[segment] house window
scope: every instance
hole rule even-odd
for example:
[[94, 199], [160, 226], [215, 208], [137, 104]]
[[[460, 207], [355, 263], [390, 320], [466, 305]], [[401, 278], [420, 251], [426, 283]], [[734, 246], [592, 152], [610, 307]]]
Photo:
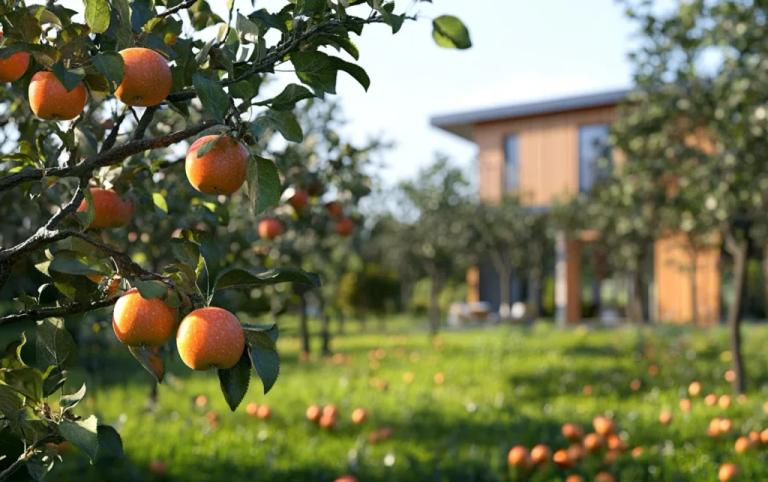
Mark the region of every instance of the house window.
[[588, 191], [599, 178], [606, 175], [610, 172], [612, 162], [608, 143], [609, 127], [607, 124], [593, 124], [579, 126], [579, 188], [580, 192]]
[[506, 136], [505, 140], [504, 151], [505, 158], [504, 181], [504, 187], [506, 191], [517, 190], [519, 187], [520, 182], [519, 175], [519, 159], [518, 136], [514, 134]]

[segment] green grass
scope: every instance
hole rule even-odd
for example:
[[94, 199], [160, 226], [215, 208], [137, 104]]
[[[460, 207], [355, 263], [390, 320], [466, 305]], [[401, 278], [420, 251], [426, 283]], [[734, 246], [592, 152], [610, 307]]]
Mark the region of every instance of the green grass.
[[[635, 460], [627, 453], [608, 466], [599, 455], [588, 458], [576, 468], [565, 472], [551, 465], [530, 475], [530, 480], [563, 480], [566, 474], [581, 473], [588, 481], [599, 470], [610, 470], [621, 480], [715, 481], [718, 465], [727, 460], [740, 464], [743, 480], [768, 480], [768, 447], [737, 456], [732, 450], [736, 435], [768, 427], [762, 404], [768, 397], [762, 388], [768, 377], [768, 357], [764, 356], [768, 333], [765, 326], [749, 326], [746, 334], [751, 390], [747, 403], [735, 404], [728, 410], [705, 406], [699, 396], [690, 414], [681, 413], [677, 405], [691, 380], [701, 380], [705, 392], [726, 393], [730, 390], [722, 375], [728, 368], [725, 330], [648, 329], [560, 330], [544, 325], [531, 329], [504, 327], [442, 334], [434, 346], [424, 333], [401, 329], [381, 334], [354, 334], [334, 339], [335, 349], [349, 357], [343, 365], [315, 358], [308, 363], [297, 363], [297, 341], [287, 336], [279, 342], [284, 362], [280, 379], [270, 394], [261, 396], [259, 381], [254, 378], [246, 402], [269, 403], [274, 417], [264, 422], [245, 415], [244, 404], [233, 414], [226, 407], [214, 373], [192, 373], [175, 363], [168, 381], [159, 388], [159, 405], [153, 410], [145, 409], [149, 390], [148, 377], [121, 357], [113, 371], [93, 371], [87, 380], [91, 389], [86, 403], [104, 422], [114, 424], [123, 436], [126, 458], [120, 462], [92, 466], [79, 454], [54, 469], [50, 480], [158, 480], [147, 471], [151, 460], [163, 460], [167, 466], [166, 480], [191, 481], [332, 481], [341, 474], [353, 473], [362, 481], [498, 481], [529, 480], [508, 470], [505, 456], [511, 445], [545, 443], [556, 449], [567, 446], [559, 431], [563, 422], [577, 422], [587, 429], [596, 414], [612, 415], [630, 447], [643, 446], [645, 455]], [[306, 407], [312, 403], [336, 403], [341, 411], [340, 423], [333, 432], [324, 432], [303, 418]], [[710, 418], [726, 415], [734, 420], [734, 433], [714, 441], [705, 435]], [[394, 430], [393, 438], [371, 446], [367, 434], [384, 425]], [[363, 426], [352, 426], [348, 415], [358, 406], [367, 408], [370, 418]], [[673, 423], [665, 428], [657, 420], [661, 408], [673, 409]], [[199, 393], [209, 396], [210, 406], [199, 410], [192, 401]], [[386, 354], [378, 366], [370, 361], [370, 352], [380, 346]], [[218, 413], [220, 424], [212, 429], [204, 414], [210, 410]], [[371, 378], [387, 380], [388, 390], [371, 388]], [[632, 391], [629, 384], [635, 377], [643, 381], [640, 391]], [[438, 372], [445, 373], [445, 383], [437, 386], [432, 378]], [[648, 366], [655, 364], [661, 369], [656, 377], [649, 375]], [[413, 383], [402, 381], [404, 372], [413, 372]], [[584, 394], [584, 385], [590, 385], [592, 394]]]

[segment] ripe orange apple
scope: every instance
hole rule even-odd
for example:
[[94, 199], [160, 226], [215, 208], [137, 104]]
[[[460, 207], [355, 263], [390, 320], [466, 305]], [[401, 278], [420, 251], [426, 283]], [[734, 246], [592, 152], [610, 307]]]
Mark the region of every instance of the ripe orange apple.
[[604, 436], [613, 432], [615, 427], [613, 420], [607, 417], [603, 416], [596, 416], [593, 420], [593, 426], [597, 434]]
[[561, 431], [565, 438], [570, 441], [576, 441], [581, 440], [583, 434], [583, 430], [577, 425], [573, 423], [566, 423], [562, 426]]
[[340, 218], [343, 213], [343, 207], [341, 203], [337, 201], [331, 201], [325, 204], [326, 209], [330, 216], [335, 219]]
[[358, 482], [357, 478], [351, 475], [344, 475], [334, 480], [336, 481], [333, 482]]
[[259, 419], [264, 420], [271, 418], [271, 410], [269, 406], [265, 404], [261, 404], [263, 405], [259, 405], [256, 413], [256, 417]]
[[367, 418], [367, 411], [362, 408], [357, 408], [352, 411], [351, 418], [353, 424], [357, 425], [361, 424], [365, 422]]
[[[133, 202], [129, 199], [123, 199], [113, 190], [92, 187], [89, 190], [94, 207], [93, 210], [93, 219], [88, 227], [92, 229], [113, 228], [121, 227], [129, 224], [133, 216]], [[88, 201], [83, 198], [76, 212], [85, 212], [88, 208]]]
[[281, 235], [284, 231], [283, 225], [278, 219], [274, 218], [265, 218], [260, 221], [258, 225], [258, 233], [261, 238], [269, 240], [272, 240]]
[[305, 413], [307, 419], [312, 422], [318, 422], [322, 414], [321, 408], [317, 405], [310, 405], [307, 409]]
[[574, 464], [570, 458], [567, 450], [561, 449], [555, 451], [552, 458], [553, 462], [558, 466], [562, 468], [568, 468], [573, 466]]
[[731, 397], [728, 395], [721, 395], [718, 400], [718, 404], [721, 409], [725, 410], [731, 407], [732, 401]]
[[688, 392], [690, 396], [694, 397], [698, 396], [701, 392], [701, 387], [702, 389], [701, 383], [698, 381], [695, 381], [691, 382], [688, 388]]
[[212, 367], [226, 369], [234, 367], [242, 356], [245, 345], [245, 336], [242, 326], [237, 318], [229, 311], [216, 307], [204, 307], [191, 312], [182, 320], [177, 333], [177, 348], [182, 361], [193, 370], [206, 370]]
[[659, 422], [663, 425], [668, 425], [671, 423], [672, 419], [672, 412], [670, 411], [665, 409], [660, 412], [659, 417]]
[[739, 474], [739, 469], [737, 465], [733, 463], [725, 463], [720, 466], [718, 473], [718, 478], [720, 482], [728, 482], [734, 479]]
[[28, 96], [31, 110], [39, 118], [47, 120], [70, 120], [78, 116], [83, 110], [87, 101], [87, 92], [83, 83], [79, 82], [72, 90], [68, 90], [51, 71], [39, 71], [33, 75], [28, 90]]
[[585, 448], [588, 452], [593, 453], [599, 450], [603, 446], [603, 441], [602, 437], [595, 433], [588, 433], [584, 438], [583, 443]]
[[[14, 82], [20, 79], [28, 69], [30, 60], [30, 53], [23, 51], [18, 51], [0, 60], [0, 82]], [[3, 37], [3, 33], [0, 31], [0, 41]]]
[[305, 208], [308, 203], [309, 197], [306, 191], [299, 189], [294, 189], [294, 193], [289, 197], [287, 201], [293, 208], [297, 212], [301, 212]]
[[596, 482], [615, 482], [616, 478], [610, 473], [606, 471], [601, 471], [596, 474], [594, 480]]
[[164, 57], [153, 50], [140, 47], [123, 49], [119, 53], [123, 60], [124, 68], [123, 78], [115, 92], [116, 97], [128, 105], [146, 107], [156, 105], [162, 102], [169, 95], [172, 85], [172, 76], [170, 67]]
[[130, 346], [160, 346], [170, 339], [173, 335], [177, 325], [177, 311], [158, 298], [144, 299], [136, 288], [132, 288], [125, 293], [117, 300], [113, 312], [113, 327], [116, 337], [123, 343]]
[[246, 414], [253, 417], [256, 417], [258, 413], [260, 407], [259, 404], [253, 403], [255, 402], [251, 402], [246, 405]]
[[705, 405], [709, 406], [713, 406], [717, 404], [718, 400], [718, 396], [712, 393], [711, 393], [707, 395], [706, 395], [704, 399], [704, 401]]
[[551, 452], [550, 448], [546, 445], [542, 444], [537, 444], [531, 449], [530, 456], [531, 461], [535, 465], [540, 465], [549, 462], [551, 456]]
[[518, 445], [511, 448], [508, 453], [508, 464], [512, 467], [526, 469], [530, 464], [530, 462], [528, 450], [522, 445]]
[[[237, 191], [245, 183], [247, 162], [250, 154], [247, 148], [239, 141], [233, 137], [226, 135], [206, 135], [197, 139], [188, 149], [185, 161], [185, 171], [190, 184], [198, 191], [207, 194], [222, 195], [230, 195]], [[200, 151], [205, 145], [207, 149], [201, 156]]]
[[690, 399], [684, 398], [679, 401], [679, 406], [681, 411], [684, 412], [688, 412], [690, 411], [692, 407], [692, 403]]
[[355, 226], [354, 222], [349, 218], [340, 218], [335, 224], [334, 229], [337, 234], [343, 237], [348, 237], [354, 232]]
[[203, 394], [198, 394], [195, 398], [194, 402], [196, 407], [201, 408], [205, 408], [203, 407], [207, 406], [208, 402], [209, 401], [207, 396]]

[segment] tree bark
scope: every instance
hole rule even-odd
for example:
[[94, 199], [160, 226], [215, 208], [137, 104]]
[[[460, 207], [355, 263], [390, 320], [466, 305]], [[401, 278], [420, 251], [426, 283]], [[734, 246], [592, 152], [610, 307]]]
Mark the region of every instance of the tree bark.
[[499, 279], [499, 291], [500, 298], [499, 313], [501, 321], [509, 321], [511, 318], [511, 307], [510, 286], [511, 270], [505, 265], [501, 264], [497, 264], [496, 269]]
[[332, 354], [331, 347], [331, 340], [330, 319], [327, 312], [324, 299], [320, 297], [320, 310], [321, 332], [321, 352], [323, 356], [329, 356]]
[[746, 276], [746, 265], [749, 245], [747, 240], [735, 240], [731, 238], [727, 241], [726, 246], [733, 259], [734, 291], [733, 298], [728, 311], [728, 322], [732, 360], [732, 368], [735, 374], [733, 385], [734, 392], [744, 393], [746, 386], [746, 374], [743, 362], [741, 328], [742, 309]]
[[299, 327], [301, 343], [301, 352], [307, 355], [311, 353], [311, 348], [308, 324], [307, 307], [307, 302], [305, 293], [301, 293], [299, 296], [300, 304], [300, 320]]
[[342, 336], [345, 332], [345, 322], [346, 320], [344, 311], [340, 308], [336, 308], [335, 313], [338, 321], [337, 324], [337, 334]]
[[768, 320], [768, 242], [763, 245], [763, 257], [762, 261], [763, 277], [764, 305], [764, 311], [763, 318]]
[[430, 293], [429, 298], [429, 310], [430, 334], [434, 336], [438, 333], [441, 323], [441, 316], [439, 304], [439, 296], [441, 289], [442, 282], [439, 275], [433, 273], [431, 277]]
[[628, 311], [630, 321], [636, 324], [645, 324], [649, 321], [646, 315], [646, 309], [647, 303], [646, 296], [645, 277], [643, 273], [644, 266], [642, 263], [632, 271], [632, 283]]

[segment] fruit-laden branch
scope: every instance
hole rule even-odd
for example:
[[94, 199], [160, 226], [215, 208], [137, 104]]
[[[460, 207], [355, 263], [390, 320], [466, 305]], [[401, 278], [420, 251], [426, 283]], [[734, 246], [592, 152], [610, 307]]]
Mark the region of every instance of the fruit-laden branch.
[[193, 136], [211, 127], [218, 125], [218, 122], [209, 120], [183, 130], [167, 135], [147, 139], [135, 140], [90, 157], [81, 163], [73, 166], [55, 167], [39, 169], [25, 169], [19, 172], [0, 178], [0, 191], [6, 190], [24, 182], [39, 180], [48, 177], [79, 177], [83, 175], [90, 175], [93, 170], [102, 167], [117, 164], [131, 156], [145, 151], [167, 147]]
[[82, 302], [77, 301], [67, 305], [52, 307], [44, 307], [21, 311], [0, 317], [0, 326], [20, 322], [36, 321], [52, 317], [59, 317], [76, 314], [85, 313], [97, 309], [113, 305], [119, 297], [111, 297], [109, 298], [94, 301]]
[[[379, 15], [373, 15], [365, 19], [349, 18], [344, 21], [333, 19], [310, 28], [302, 33], [290, 35], [282, 42], [270, 48], [262, 59], [252, 64], [251, 68], [237, 77], [222, 81], [221, 86], [227, 86], [236, 83], [258, 73], [269, 72], [291, 52], [300, 48], [305, 42], [313, 37], [336, 29], [348, 23], [363, 25], [377, 23], [384, 23], [384, 19]], [[194, 98], [198, 95], [193, 89], [169, 94], [166, 100], [170, 102], [175, 102], [189, 100]], [[415, 16], [406, 16], [407, 20], [416, 20]]]

